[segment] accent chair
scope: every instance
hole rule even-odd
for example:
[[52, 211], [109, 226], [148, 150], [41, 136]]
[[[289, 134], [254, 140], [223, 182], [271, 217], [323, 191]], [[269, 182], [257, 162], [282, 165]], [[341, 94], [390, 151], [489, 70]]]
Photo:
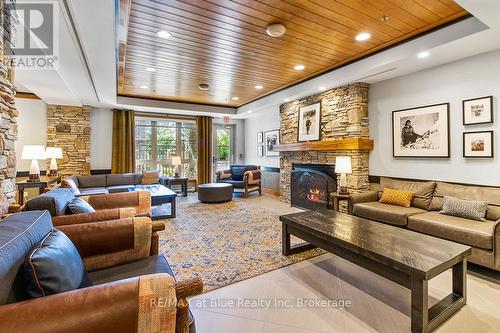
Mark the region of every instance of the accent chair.
[[244, 197], [248, 197], [249, 193], [257, 191], [262, 195], [261, 180], [261, 174], [260, 167], [255, 165], [231, 165], [229, 169], [225, 170], [221, 170], [217, 172], [217, 183], [225, 183], [232, 184], [235, 192], [238, 190], [243, 193]]

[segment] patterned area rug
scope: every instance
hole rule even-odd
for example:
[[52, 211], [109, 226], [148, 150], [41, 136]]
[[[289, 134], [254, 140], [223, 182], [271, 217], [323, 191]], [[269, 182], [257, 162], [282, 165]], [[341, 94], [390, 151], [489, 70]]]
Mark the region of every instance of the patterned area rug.
[[[205, 287], [204, 292], [218, 288], [292, 264], [323, 253], [318, 249], [286, 257], [281, 254], [281, 224], [279, 216], [269, 210], [261, 208], [243, 200], [238, 200], [219, 204], [189, 203], [179, 203], [177, 210], [177, 219], [165, 220], [167, 229], [160, 233], [160, 252], [165, 255], [179, 281], [195, 277], [199, 277], [203, 279]], [[300, 243], [300, 240], [292, 238], [292, 243]]]

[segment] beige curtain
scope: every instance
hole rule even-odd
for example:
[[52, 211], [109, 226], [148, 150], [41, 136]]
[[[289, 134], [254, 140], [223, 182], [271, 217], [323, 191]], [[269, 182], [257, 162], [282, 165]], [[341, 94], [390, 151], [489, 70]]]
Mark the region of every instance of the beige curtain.
[[112, 173], [124, 173], [135, 172], [135, 119], [133, 111], [125, 110], [115, 110], [113, 112], [113, 122], [112, 145]]
[[198, 116], [196, 121], [197, 125], [198, 141], [198, 153], [197, 164], [198, 184], [203, 184], [212, 182], [212, 160], [213, 156], [212, 141], [212, 118], [205, 116]]

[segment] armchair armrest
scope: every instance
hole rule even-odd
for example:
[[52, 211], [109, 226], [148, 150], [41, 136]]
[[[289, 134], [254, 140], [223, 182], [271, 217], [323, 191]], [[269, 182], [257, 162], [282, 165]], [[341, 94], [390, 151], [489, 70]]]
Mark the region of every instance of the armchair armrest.
[[176, 301], [175, 286], [173, 278], [167, 274], [153, 274], [119, 281], [16, 303], [0, 306], [0, 332], [16, 332], [20, 333], [29, 332], [53, 333], [74, 332], [117, 332], [128, 333], [165, 332], [174, 333], [176, 323]]
[[114, 220], [135, 217], [136, 213], [135, 208], [115, 208], [113, 209], [105, 209], [99, 210], [95, 212], [78, 214], [66, 215], [54, 216], [52, 217], [53, 225], [57, 227], [59, 226], [75, 224], [96, 222]]
[[79, 197], [86, 201], [96, 210], [119, 208], [135, 208], [137, 216], [151, 216], [151, 193], [148, 191], [135, 191], [133, 192], [126, 192], [107, 194], [86, 196]]
[[77, 224], [59, 226], [58, 229], [65, 233], [72, 241], [78, 250], [83, 260], [88, 271], [96, 270], [138, 260], [147, 257], [151, 254], [152, 232], [152, 222], [150, 218], [142, 217], [136, 217], [126, 219]]
[[223, 180], [230, 179], [232, 176], [231, 170], [229, 169], [225, 169], [227, 170], [219, 170], [216, 174], [216, 178], [217, 182], [221, 180]]
[[261, 181], [261, 171], [259, 170], [249, 170], [244, 173], [244, 179], [247, 184], [252, 185], [259, 184]]
[[354, 205], [359, 203], [368, 202], [378, 201], [378, 192], [376, 191], [370, 191], [368, 192], [358, 193], [352, 194], [349, 201], [349, 205], [348, 210], [349, 214], [352, 214], [353, 208]]

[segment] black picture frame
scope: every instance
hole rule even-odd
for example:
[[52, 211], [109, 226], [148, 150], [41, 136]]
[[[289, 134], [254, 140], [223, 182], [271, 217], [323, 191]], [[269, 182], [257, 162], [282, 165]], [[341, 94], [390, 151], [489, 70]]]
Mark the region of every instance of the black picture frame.
[[277, 142], [274, 144], [279, 145], [280, 143], [280, 130], [278, 129], [274, 129], [276, 130], [272, 130], [266, 131], [264, 133], [264, 148], [265, 156], [268, 157], [279, 157], [279, 152], [275, 151], [272, 151], [268, 150], [268, 144], [267, 140], [268, 134], [272, 133], [277, 135]]
[[263, 157], [264, 155], [264, 146], [257, 146], [257, 156], [259, 157]]
[[264, 133], [262, 132], [257, 132], [257, 143], [262, 144], [264, 141]]
[[[321, 139], [321, 129], [322, 109], [322, 105], [321, 101], [316, 101], [318, 102], [310, 103], [310, 104], [299, 107], [298, 113], [297, 118], [298, 116], [297, 129], [297, 142], [311, 142], [320, 141]], [[318, 137], [313, 139], [307, 140], [300, 140], [300, 136], [301, 118], [301, 109], [304, 108], [312, 106], [318, 104]]]
[[[451, 148], [450, 139], [450, 102], [440, 103], [421, 106], [415, 107], [396, 110], [392, 112], [392, 117], [391, 121], [392, 125], [391, 129], [392, 145], [392, 154], [394, 158], [442, 158], [450, 158], [450, 146]], [[446, 130], [447, 132], [445, 137], [447, 141], [446, 146], [446, 154], [440, 155], [415, 155], [407, 156], [397, 155], [395, 150], [396, 140], [394, 136], [395, 130], [394, 132], [395, 125], [394, 120], [397, 113], [401, 112], [424, 109], [431, 107], [436, 107], [438, 106], [446, 106]]]
[[[490, 96], [486, 96], [462, 100], [462, 122], [464, 126], [468, 125], [487, 124], [493, 123], [493, 97], [491, 94]], [[490, 120], [489, 121], [479, 122], [472, 122], [466, 123], [466, 119], [465, 112], [466, 112], [465, 107], [466, 103], [469, 102], [477, 100], [481, 100], [482, 99], [489, 99], [489, 103], [490, 109], [489, 116]]]
[[[463, 157], [466, 158], [494, 158], [494, 146], [495, 148], [494, 139], [494, 131], [492, 130], [487, 130], [485, 131], [475, 131], [463, 132], [462, 141], [462, 145]], [[490, 135], [491, 145], [491, 150], [489, 155], [479, 156], [466, 155], [466, 151], [465, 146], [466, 135], [474, 134], [478, 134], [481, 133], [488, 134]]]

